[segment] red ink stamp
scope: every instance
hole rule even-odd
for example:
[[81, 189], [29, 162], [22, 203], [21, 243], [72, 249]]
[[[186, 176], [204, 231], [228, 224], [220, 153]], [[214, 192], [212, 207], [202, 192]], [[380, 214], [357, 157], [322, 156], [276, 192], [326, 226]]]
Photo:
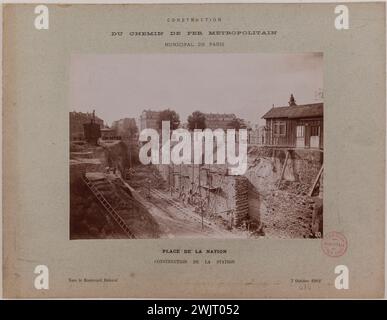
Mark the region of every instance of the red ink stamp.
[[338, 232], [331, 232], [327, 234], [326, 234], [322, 240], [321, 245], [323, 251], [327, 256], [334, 257], [338, 257], [342, 256], [346, 252], [348, 245], [347, 239], [346, 238], [342, 233]]

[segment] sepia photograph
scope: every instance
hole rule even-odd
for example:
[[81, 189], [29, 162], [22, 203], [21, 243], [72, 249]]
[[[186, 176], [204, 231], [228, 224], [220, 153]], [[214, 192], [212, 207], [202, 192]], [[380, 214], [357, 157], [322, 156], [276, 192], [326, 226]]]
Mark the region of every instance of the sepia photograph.
[[[323, 230], [323, 117], [323, 53], [300, 53], [296, 54], [216, 54], [72, 55], [70, 73], [69, 151], [70, 183], [70, 239], [218, 238], [225, 239], [254, 239], [267, 238], [288, 239], [321, 238]], [[189, 144], [182, 147], [181, 137]], [[233, 162], [228, 158], [233, 152]], [[241, 170], [234, 170], [237, 164]]]
[[[150, 299], [140, 307], [140, 319], [163, 315], [176, 317], [205, 316], [246, 313], [240, 299], [340, 299], [379, 298], [385, 296], [385, 210], [386, 106], [385, 3], [299, 3], [104, 4], [6, 4], [3, 9], [3, 287], [3, 297], [27, 299]], [[191, 303], [187, 306], [153, 299], [205, 299], [209, 302]], [[214, 303], [210, 299], [236, 299], [236, 302]]]

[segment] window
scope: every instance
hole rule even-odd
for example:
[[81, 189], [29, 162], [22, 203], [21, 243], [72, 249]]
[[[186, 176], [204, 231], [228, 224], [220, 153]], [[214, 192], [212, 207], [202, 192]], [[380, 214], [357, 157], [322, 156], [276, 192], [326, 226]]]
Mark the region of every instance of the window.
[[274, 126], [273, 131], [274, 129], [274, 135], [279, 136], [285, 136], [286, 134], [286, 122], [282, 121], [275, 121], [273, 125]]
[[311, 136], [317, 136], [321, 135], [319, 133], [319, 128], [320, 130], [319, 126], [311, 126]]
[[305, 126], [297, 126], [297, 133], [296, 131], [297, 138], [300, 138], [304, 137], [305, 130]]

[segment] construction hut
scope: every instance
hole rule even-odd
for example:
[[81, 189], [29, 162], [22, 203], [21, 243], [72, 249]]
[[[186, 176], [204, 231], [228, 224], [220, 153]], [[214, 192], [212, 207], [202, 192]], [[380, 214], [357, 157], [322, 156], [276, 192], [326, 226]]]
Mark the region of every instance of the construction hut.
[[283, 147], [308, 148], [312, 148], [323, 149], [323, 103], [318, 103], [302, 105], [297, 105], [292, 94], [288, 106], [284, 107], [272, 107], [262, 118], [266, 120], [265, 133], [265, 145]]

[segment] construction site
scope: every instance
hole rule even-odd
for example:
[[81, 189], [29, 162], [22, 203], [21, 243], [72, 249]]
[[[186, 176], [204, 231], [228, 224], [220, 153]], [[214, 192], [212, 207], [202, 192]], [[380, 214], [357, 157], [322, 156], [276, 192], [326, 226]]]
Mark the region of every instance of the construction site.
[[125, 141], [113, 136], [102, 139], [95, 124], [91, 119], [89, 127], [85, 126], [85, 139], [70, 141], [70, 239], [125, 239], [182, 238], [233, 238], [248, 239], [269, 238], [288, 239], [321, 237], [323, 225], [323, 148], [306, 148], [278, 145], [248, 145], [248, 167], [246, 173], [240, 176], [230, 175], [228, 165], [172, 165], [143, 165], [138, 160], [138, 145], [131, 140]]

